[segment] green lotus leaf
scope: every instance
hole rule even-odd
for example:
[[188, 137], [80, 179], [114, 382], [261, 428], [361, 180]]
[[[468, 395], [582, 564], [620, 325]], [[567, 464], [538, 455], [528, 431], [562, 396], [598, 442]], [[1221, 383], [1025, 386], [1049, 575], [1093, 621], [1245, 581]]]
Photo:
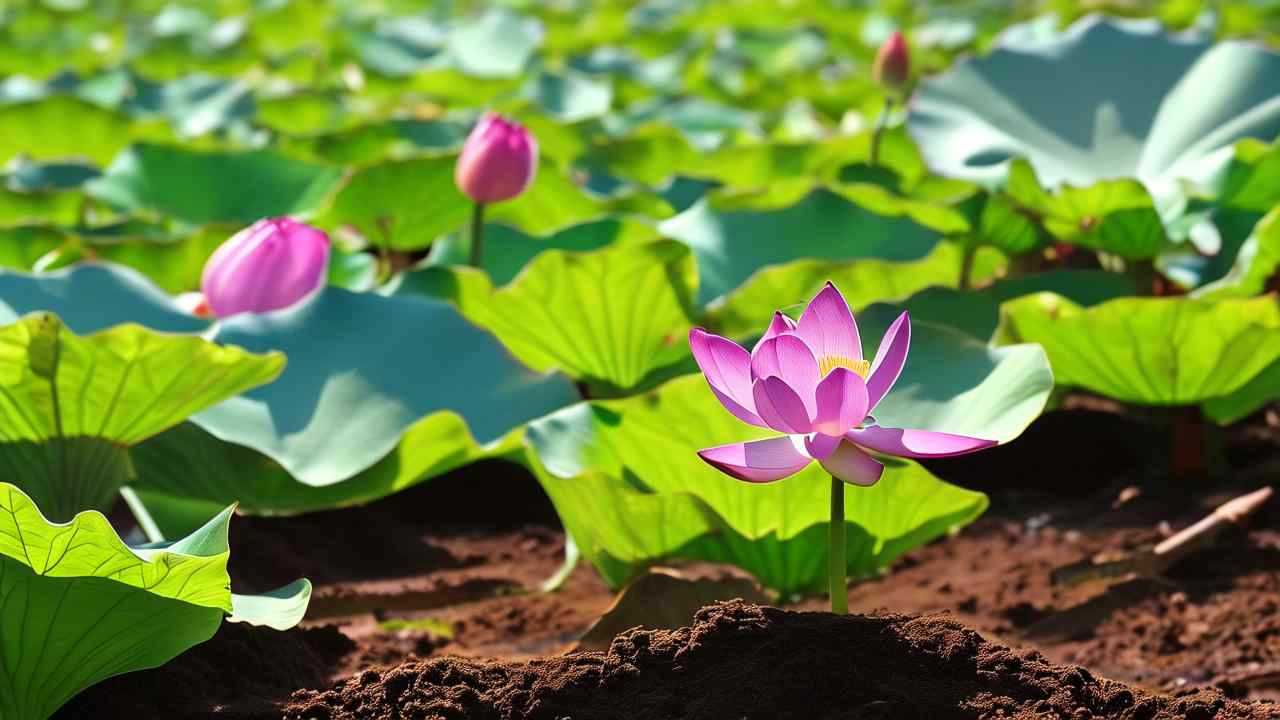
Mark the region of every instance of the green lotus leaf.
[[[553, 234], [542, 237], [529, 235], [503, 224], [486, 224], [484, 231], [484, 252], [481, 265], [495, 286], [508, 285], [537, 255], [549, 250], [580, 252], [599, 250], [611, 245], [625, 245], [646, 242], [657, 238], [657, 230], [642, 221], [610, 218], [571, 226]], [[435, 267], [466, 264], [469, 258], [470, 241], [461, 234], [453, 234], [432, 245], [427, 261], [428, 266]], [[412, 272], [403, 282], [406, 292], [417, 282]]]
[[444, 118], [431, 120], [400, 119], [358, 126], [335, 132], [304, 138], [282, 137], [278, 144], [292, 154], [312, 158], [321, 162], [368, 165], [394, 157], [402, 157], [423, 152], [445, 152], [458, 150], [465, 139], [470, 124]]
[[56, 314], [73, 332], [85, 334], [126, 323], [135, 323], [158, 331], [176, 333], [200, 333], [208, 327], [208, 323], [180, 310], [170, 297], [135, 270], [108, 264], [86, 264], [54, 272], [36, 275], [0, 270], [0, 323], [11, 323], [30, 313], [46, 311]]
[[[373, 244], [404, 250], [424, 249], [439, 238], [463, 228], [472, 211], [472, 203], [456, 187], [454, 180], [455, 155], [447, 155], [381, 163], [358, 170], [337, 195], [332, 205], [317, 221], [322, 227], [335, 228], [346, 225], [354, 227]], [[620, 212], [647, 214], [662, 217], [670, 214], [670, 207], [656, 196], [635, 195], [605, 200], [588, 195], [554, 167], [544, 163], [529, 188], [518, 199], [488, 207], [485, 219], [514, 227], [526, 233], [546, 235], [589, 221], [603, 219]]]
[[56, 160], [84, 159], [100, 166], [105, 165], [133, 141], [162, 140], [171, 135], [162, 124], [132, 121], [127, 116], [71, 97], [54, 96], [18, 104], [0, 105], [0, 163], [7, 162], [17, 155], [24, 155], [41, 161]]
[[[921, 260], [899, 262], [871, 259], [844, 261], [801, 260], [760, 270], [745, 284], [730, 294], [705, 317], [705, 325], [728, 337], [745, 338], [761, 332], [763, 324], [775, 309], [799, 309], [820, 290], [825, 282], [831, 281], [841, 288], [850, 306], [856, 310], [876, 302], [901, 300], [932, 286], [955, 286], [959, 284], [963, 250], [955, 243], [940, 243]], [[976, 265], [975, 279], [988, 277], [1003, 263], [997, 253], [984, 253]]]
[[601, 116], [608, 111], [613, 99], [612, 86], [606, 81], [599, 81], [579, 73], [569, 72], [557, 74], [544, 72], [530, 77], [522, 92], [525, 97], [538, 104], [547, 115], [563, 123], [574, 123]]
[[690, 246], [696, 256], [699, 275], [697, 302], [702, 308], [725, 297], [763, 268], [806, 258], [826, 260], [848, 260], [870, 258], [899, 261], [917, 260], [926, 256], [940, 240], [937, 233], [906, 217], [881, 216], [829, 190], [816, 190], [790, 206], [767, 208], [733, 207], [704, 200], [658, 226], [662, 234]]
[[[1280, 264], [1280, 208], [1261, 217], [1250, 211], [1230, 211], [1214, 217], [1222, 243], [1218, 253], [1206, 263], [1202, 258], [1198, 264], [1191, 284], [1200, 286], [1192, 292], [1192, 296], [1205, 299], [1246, 298], [1255, 296], [1264, 291]], [[1248, 226], [1254, 220], [1251, 230], [1242, 232], [1240, 225]]]
[[[828, 479], [816, 465], [785, 481], [760, 486], [742, 483], [716, 472], [697, 457], [697, 449], [767, 436], [771, 433], [745, 425], [724, 410], [699, 376], [686, 376], [645, 395], [617, 401], [597, 401], [577, 405], [531, 423], [527, 435], [539, 477], [581, 550], [615, 583], [625, 579], [637, 566], [670, 555], [734, 562], [782, 591], [817, 590], [823, 581]], [[1054, 383], [1045, 356], [1035, 345], [995, 349], [953, 331], [913, 323], [913, 348], [901, 377], [875, 413], [881, 424], [970, 433], [1004, 442], [1014, 438], [1042, 411]], [[979, 515], [987, 504], [983, 496], [946, 485], [913, 463], [890, 463], [880, 484], [870, 489], [849, 488], [846, 497], [851, 509], [850, 572], [864, 575], [890, 563], [897, 555]], [[862, 337], [876, 343], [892, 316], [862, 315]], [[601, 513], [617, 513], [618, 522], [600, 521]]]
[[0, 644], [0, 714], [7, 718], [46, 719], [79, 691], [115, 675], [159, 666], [213, 636], [225, 614], [236, 611], [242, 621], [290, 628], [304, 611], [311, 586], [304, 580], [264, 597], [232, 596], [229, 589], [227, 532], [232, 508], [225, 509], [191, 535], [167, 546], [127, 547], [102, 514], [92, 511], [81, 512], [64, 525], [49, 522], [31, 499], [15, 486], [0, 482], [0, 626], [6, 641]]
[[0, 267], [10, 270], [27, 271], [51, 257], [59, 257], [63, 249], [73, 242], [67, 233], [54, 227], [35, 225], [24, 226], [0, 228]]
[[[759, 430], [740, 424], [719, 405], [700, 377], [689, 376], [669, 383], [653, 393], [619, 401], [583, 403], [531, 423], [528, 436], [537, 476], [582, 552], [614, 586], [622, 583], [644, 566], [671, 556], [729, 562], [747, 570], [769, 587], [786, 593], [818, 591], [825, 581], [826, 556], [825, 537], [830, 480], [816, 464], [783, 482], [751, 486], [718, 473], [695, 455], [700, 448], [762, 436]], [[878, 486], [846, 489], [850, 575], [867, 575], [892, 563], [901, 553], [973, 520], [987, 508], [986, 496], [943, 483], [914, 462], [890, 463]]]
[[1178, 286], [1186, 288], [1196, 297], [1251, 297], [1262, 291], [1268, 276], [1275, 268], [1275, 260], [1270, 258], [1271, 223], [1260, 224], [1263, 214], [1257, 211], [1234, 208], [1212, 208], [1184, 215], [1188, 241], [1169, 250], [1156, 259], [1156, 268]]
[[341, 482], [372, 466], [394, 449], [411, 426], [435, 412], [448, 411], [459, 413], [482, 444], [490, 444], [524, 422], [575, 401], [576, 393], [564, 377], [536, 375], [515, 361], [492, 336], [469, 322], [449, 304], [435, 300], [354, 293], [329, 287], [305, 304], [275, 314], [234, 316], [220, 323], [214, 336], [218, 342], [255, 351], [282, 350], [289, 358], [288, 367], [276, 382], [197, 414], [192, 420], [218, 438], [252, 448], [276, 460], [302, 483], [319, 486]]
[[514, 430], [496, 441], [481, 446], [475, 440], [465, 421], [455, 413], [439, 412], [410, 425], [392, 451], [370, 467], [341, 482], [316, 486], [298, 481], [278, 463], [254, 449], [220, 440], [194, 423], [185, 423], [139, 445], [129, 451], [135, 474], [134, 491], [165, 537], [180, 535], [198, 526], [210, 511], [236, 501], [241, 514], [288, 515], [362, 504], [383, 498], [473, 462], [489, 458], [518, 459], [522, 429]]
[[689, 356], [686, 337], [692, 322], [692, 300], [695, 272], [690, 251], [679, 243], [668, 241], [610, 248], [588, 253], [542, 252], [508, 285], [495, 291], [485, 275], [473, 270], [427, 269], [413, 280], [417, 291], [453, 301], [467, 318], [494, 333], [517, 358], [536, 370], [557, 369], [608, 394], [632, 388], [642, 383], [651, 373]]
[[959, 331], [986, 344], [998, 334], [1001, 304], [1026, 295], [1047, 292], [1056, 293], [1084, 307], [1136, 294], [1136, 285], [1129, 275], [1095, 270], [1057, 270], [1000, 279], [981, 289], [964, 291], [944, 286], [929, 287], [902, 300], [868, 306], [865, 311], [881, 318], [884, 313], [896, 313], [908, 309], [914, 321], [921, 321]]
[[180, 423], [194, 413], [277, 377], [285, 363], [279, 354], [256, 356], [234, 347], [220, 347], [195, 336], [159, 334], [137, 325], [121, 325], [78, 338], [52, 313], [34, 313], [0, 329], [0, 449], [0, 462], [21, 487], [55, 520], [65, 520], [81, 509], [108, 509], [117, 491], [132, 475], [127, 448]]
[[[1160, 207], [1179, 192], [1177, 180], [1212, 177], [1230, 159], [1234, 142], [1248, 137], [1271, 140], [1280, 130], [1280, 107], [1274, 92], [1280, 77], [1280, 56], [1256, 44], [1234, 41], [1214, 43], [1210, 37], [1166, 34], [1156, 20], [1128, 21], [1091, 16], [1060, 33], [1050, 31], [1052, 18], [1012, 27], [1003, 34], [995, 50], [986, 56], [959, 62], [949, 72], [921, 83], [912, 100], [909, 125], [931, 167], [944, 175], [988, 183], [1003, 183], [1012, 157], [1027, 156], [1041, 180], [1054, 189], [1063, 183], [1087, 187], [1100, 180], [1135, 178], [1148, 188]], [[1143, 73], [1116, 72], [1117, 68], [1144, 67]]]
[[117, 157], [102, 177], [89, 183], [88, 190], [94, 197], [127, 211], [152, 210], [192, 224], [220, 222], [247, 223], [269, 216], [305, 213], [318, 206], [338, 181], [340, 173], [338, 169], [306, 163], [267, 151], [230, 152], [198, 152], [178, 146], [137, 145]]
[[450, 58], [458, 69], [467, 74], [482, 77], [510, 77], [519, 74], [541, 43], [543, 33], [539, 22], [503, 9], [494, 9], [471, 21], [461, 23], [450, 31], [446, 45]]
[[1060, 385], [1084, 388], [1122, 401], [1159, 406], [1195, 405], [1226, 396], [1244, 387], [1280, 358], [1280, 308], [1273, 297], [1213, 301], [1190, 298], [1124, 298], [1085, 309], [1057, 295], [1041, 294], [1017, 299], [1003, 305], [1000, 334], [1005, 341], [1038, 343], [1044, 347]]
[[1214, 205], [1258, 212], [1266, 212], [1280, 203], [1280, 145], [1247, 139], [1237, 143], [1232, 160], [1217, 174], [1202, 181], [1196, 194], [1212, 200]]

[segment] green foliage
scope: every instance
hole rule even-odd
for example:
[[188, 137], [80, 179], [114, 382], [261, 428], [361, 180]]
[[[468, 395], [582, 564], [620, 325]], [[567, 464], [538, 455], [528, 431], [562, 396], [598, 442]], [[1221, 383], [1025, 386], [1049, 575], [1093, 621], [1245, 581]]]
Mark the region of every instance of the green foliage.
[[229, 589], [227, 532], [232, 509], [225, 510], [184, 539], [167, 545], [133, 549], [125, 545], [101, 513], [81, 512], [66, 524], [54, 524], [45, 519], [33, 501], [14, 485], [0, 482], [0, 599], [7, 642], [0, 644], [0, 715], [17, 718], [46, 718], [79, 691], [116, 674], [160, 666], [183, 651], [212, 637], [225, 614], [236, 613], [241, 621], [284, 627], [295, 625], [309, 597], [310, 587], [304, 580], [267, 597], [233, 596]]
[[[1038, 342], [1049, 356], [1058, 384], [1092, 390], [1120, 400], [1147, 405], [1194, 405], [1218, 400], [1245, 387], [1280, 358], [1280, 308], [1273, 297], [1211, 301], [1186, 298], [1123, 298], [1085, 309], [1058, 296], [1045, 294], [1026, 297], [1004, 305], [1001, 333], [1010, 342]], [[1223, 411], [1214, 414], [1239, 417], [1240, 411]]]
[[[750, 571], [768, 586], [785, 592], [816, 591], [825, 579], [825, 522], [829, 479], [817, 465], [781, 482], [757, 486], [728, 478], [703, 463], [695, 451], [720, 444], [768, 436], [770, 432], [744, 425], [722, 408], [699, 375], [677, 379], [648, 394], [622, 400], [582, 403], [531, 423], [528, 435], [536, 472], [579, 547], [612, 584], [620, 583], [642, 566], [671, 555], [731, 562]], [[1016, 437], [1043, 407], [1054, 383], [1043, 352], [1033, 345], [994, 350], [951, 330], [916, 324], [913, 335], [913, 352], [897, 385], [875, 413], [882, 424], [977, 434], [1002, 441]], [[851, 575], [865, 575], [890, 564], [899, 554], [974, 518], [987, 506], [983, 496], [945, 484], [913, 462], [891, 462], [878, 486], [847, 489]], [[864, 342], [875, 342], [891, 319], [888, 315], [862, 321]]]

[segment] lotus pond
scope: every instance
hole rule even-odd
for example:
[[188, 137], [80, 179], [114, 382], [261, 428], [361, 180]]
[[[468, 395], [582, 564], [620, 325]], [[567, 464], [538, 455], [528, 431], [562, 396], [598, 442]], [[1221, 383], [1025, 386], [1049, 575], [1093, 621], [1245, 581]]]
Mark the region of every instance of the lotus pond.
[[1256, 0], [941, 2], [718, 0], [427, 2], [391, 0], [0, 0], [0, 720], [95, 718], [373, 719], [756, 718], [1280, 718], [1280, 512], [1270, 500], [1280, 440], [1280, 4]]

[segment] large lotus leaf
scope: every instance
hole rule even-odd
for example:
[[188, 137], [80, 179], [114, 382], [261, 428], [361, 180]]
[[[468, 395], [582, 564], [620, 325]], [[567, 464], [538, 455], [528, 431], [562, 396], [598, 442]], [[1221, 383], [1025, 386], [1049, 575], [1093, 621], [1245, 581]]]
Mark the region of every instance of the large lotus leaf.
[[1032, 294], [1046, 292], [1056, 293], [1084, 307], [1136, 294], [1135, 282], [1128, 275], [1097, 270], [1055, 270], [1000, 279], [981, 289], [965, 291], [943, 286], [928, 287], [903, 300], [885, 305], [872, 305], [865, 310], [883, 320], [885, 314], [908, 310], [913, 319], [956, 330], [988, 344], [998, 332], [1001, 303]]
[[134, 122], [124, 115], [70, 97], [56, 96], [19, 104], [0, 105], [0, 164], [6, 163], [18, 154], [41, 160], [82, 158], [104, 166], [133, 140], [163, 139], [170, 135], [162, 125]]
[[485, 275], [474, 270], [433, 268], [418, 273], [412, 284], [416, 291], [453, 301], [470, 320], [493, 332], [516, 357], [537, 370], [557, 369], [597, 388], [597, 393], [614, 393], [637, 386], [654, 371], [673, 364], [689, 355], [685, 338], [692, 321], [692, 299], [695, 276], [691, 253], [681, 244], [668, 241], [615, 247], [589, 253], [543, 252], [508, 285], [495, 291]]
[[285, 363], [279, 354], [255, 356], [237, 348], [217, 346], [195, 336], [159, 334], [137, 325], [120, 325], [82, 338], [72, 334], [52, 313], [37, 313], [0, 329], [0, 462], [51, 518], [64, 521], [81, 509], [107, 509], [132, 472], [125, 449], [180, 423], [196, 412], [276, 377]]
[[541, 43], [543, 34], [541, 23], [503, 9], [493, 9], [474, 20], [459, 24], [449, 32], [446, 46], [451, 59], [458, 69], [468, 74], [483, 77], [510, 77], [519, 74]]
[[[792, 311], [800, 308], [820, 290], [825, 282], [830, 281], [840, 287], [847, 301], [856, 310], [875, 302], [901, 300], [931, 286], [955, 286], [959, 283], [963, 249], [953, 243], [939, 243], [927, 256], [919, 260], [898, 262], [870, 259], [839, 262], [805, 259], [760, 270], [744, 285], [730, 294], [706, 317], [706, 324], [720, 333], [732, 337], [747, 337], [760, 334], [775, 310]], [[984, 278], [998, 261], [983, 252], [983, 271], [976, 274]]]
[[393, 157], [401, 157], [422, 152], [445, 152], [459, 149], [466, 137], [470, 125], [454, 119], [439, 118], [429, 120], [397, 119], [354, 127], [337, 132], [306, 138], [280, 138], [280, 145], [295, 154], [307, 155], [326, 162], [367, 165]]
[[[737, 564], [771, 587], [784, 592], [817, 591], [825, 579], [825, 525], [829, 510], [829, 477], [816, 465], [784, 481], [766, 485], [745, 484], [712, 470], [695, 453], [701, 448], [768, 435], [735, 420], [714, 398], [701, 377], [689, 376], [671, 382], [652, 393], [620, 401], [584, 403], [531, 423], [528, 434], [538, 476], [582, 552], [616, 585], [642, 566], [669, 556], [718, 560]], [[862, 576], [889, 565], [900, 553], [974, 519], [987, 507], [985, 496], [945, 484], [916, 464], [891, 463], [880, 483], [872, 488], [846, 488], [846, 516], [850, 533], [849, 573]]]
[[219, 222], [249, 223], [263, 217], [304, 213], [318, 207], [341, 177], [338, 169], [304, 162], [266, 151], [224, 152], [200, 152], [174, 146], [138, 145], [118, 156], [102, 177], [91, 182], [88, 187], [93, 196], [127, 211], [152, 210], [192, 224]]
[[541, 106], [545, 113], [563, 123], [573, 123], [604, 115], [608, 111], [613, 99], [612, 86], [605, 80], [596, 80], [579, 73], [571, 72], [556, 74], [544, 72], [530, 77], [521, 94]]
[[[448, 155], [382, 163], [358, 170], [337, 195], [331, 207], [318, 221], [321, 226], [332, 228], [350, 224], [373, 244], [406, 250], [425, 248], [439, 238], [462, 228], [472, 212], [472, 202], [455, 187], [454, 178], [455, 155]], [[669, 215], [671, 209], [657, 197], [645, 195], [603, 200], [588, 195], [555, 167], [545, 162], [526, 192], [513, 201], [492, 205], [486, 209], [486, 219], [515, 227], [527, 233], [546, 235], [574, 225], [603, 218], [619, 211]]]
[[[500, 223], [485, 224], [484, 233], [484, 252], [481, 266], [496, 286], [509, 284], [533, 258], [546, 250], [561, 250], [579, 252], [598, 250], [611, 245], [633, 244], [655, 239], [658, 233], [652, 226], [641, 221], [610, 218], [571, 226], [546, 237], [532, 236]], [[432, 245], [427, 264], [431, 266], [462, 265], [468, 261], [470, 242], [463, 234], [453, 234]], [[411, 276], [403, 284], [413, 285], [414, 281]]]
[[208, 323], [181, 311], [171, 298], [134, 270], [105, 264], [83, 264], [60, 271], [35, 275], [0, 270], [0, 323], [10, 323], [29, 313], [45, 310], [58, 315], [73, 332], [84, 334], [125, 323], [136, 323], [155, 330], [180, 333], [197, 333], [207, 328]]
[[1036, 342], [1044, 347], [1060, 385], [1084, 388], [1124, 401], [1150, 405], [1187, 405], [1203, 403], [1238, 391], [1280, 358], [1280, 307], [1273, 297], [1211, 301], [1188, 298], [1124, 298], [1085, 309], [1056, 295], [1042, 293], [1006, 303], [1002, 309], [1001, 334], [1007, 341]]
[[484, 447], [477, 444], [465, 422], [455, 414], [441, 411], [410, 426], [394, 450], [367, 469], [342, 482], [319, 486], [296, 481], [279, 463], [251, 448], [222, 441], [193, 423], [185, 423], [139, 445], [129, 451], [136, 479], [132, 487], [165, 536], [178, 536], [197, 526], [211, 511], [235, 501], [241, 514], [288, 515], [372, 502], [475, 461], [486, 458], [505, 457], [519, 449], [522, 434], [519, 429]]
[[75, 336], [53, 313], [36, 313], [0, 329], [0, 441], [43, 440], [60, 437], [99, 437], [127, 447], [175, 425], [200, 410], [274, 379], [286, 364], [279, 352], [256, 356], [237, 347], [216, 345], [196, 336], [160, 334], [138, 325], [121, 325], [83, 337]]
[[940, 240], [937, 233], [907, 218], [879, 215], [833, 192], [818, 189], [792, 205], [780, 208], [723, 207], [705, 199], [658, 226], [663, 235], [689, 245], [695, 254], [699, 274], [697, 303], [703, 307], [724, 297], [763, 268], [805, 258], [828, 260], [847, 260], [869, 258], [900, 261], [917, 260], [927, 255]]
[[945, 175], [992, 183], [1003, 180], [1011, 157], [1027, 156], [1044, 182], [1053, 187], [1066, 183], [1085, 186], [1104, 179], [1137, 178], [1158, 198], [1173, 190], [1177, 179], [1206, 177], [1230, 159], [1234, 142], [1248, 137], [1270, 139], [1280, 132], [1280, 56], [1252, 43], [1229, 41], [1214, 44], [1210, 37], [1166, 34], [1156, 21], [1121, 21], [1092, 17], [1081, 20], [1062, 33], [1045, 32], [1046, 19], [1008, 29], [992, 54], [958, 63], [948, 73], [922, 82], [912, 101], [909, 125], [931, 167]]
[[281, 350], [289, 357], [289, 365], [278, 381], [201, 413], [192, 419], [218, 438], [256, 449], [277, 461], [302, 482], [316, 486], [340, 482], [372, 466], [392, 450], [411, 426], [432, 413], [448, 410], [460, 414], [480, 442], [487, 445], [528, 420], [576, 400], [572, 386], [563, 377], [535, 375], [512, 358], [492, 336], [466, 320], [448, 303], [426, 299], [360, 294], [329, 287], [304, 305], [275, 313], [232, 317], [218, 325], [215, 340], [255, 351]]
[[33, 501], [12, 484], [0, 483], [0, 580], [0, 676], [0, 717], [46, 719], [79, 691], [114, 675], [163, 665], [181, 652], [212, 637], [225, 613], [237, 612], [244, 621], [275, 626], [291, 626], [305, 608], [310, 589], [305, 580], [263, 598], [233, 597], [229, 589], [227, 531], [232, 509], [224, 510], [191, 535], [167, 546], [128, 548], [100, 513], [86, 510], [64, 525], [47, 521]]

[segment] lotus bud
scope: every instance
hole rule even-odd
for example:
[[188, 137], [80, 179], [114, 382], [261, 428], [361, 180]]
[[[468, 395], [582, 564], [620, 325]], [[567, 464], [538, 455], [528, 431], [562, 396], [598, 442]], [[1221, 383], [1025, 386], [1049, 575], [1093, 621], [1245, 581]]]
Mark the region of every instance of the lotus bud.
[[288, 218], [266, 218], [237, 233], [218, 248], [205, 265], [202, 278], [202, 291], [209, 309], [215, 317], [224, 318], [244, 312], [261, 313], [282, 309], [294, 305], [321, 287], [326, 281], [330, 249], [329, 239], [324, 232]]
[[509, 200], [521, 194], [533, 180], [537, 166], [538, 152], [536, 139], [522, 126], [493, 113], [486, 113], [468, 136], [455, 167], [455, 181], [459, 189], [477, 203], [483, 204]]
[[878, 83], [887, 88], [900, 91], [905, 88], [910, 76], [910, 52], [904, 37], [900, 31], [894, 31], [890, 37], [880, 47], [875, 58], [872, 70], [873, 79]]

